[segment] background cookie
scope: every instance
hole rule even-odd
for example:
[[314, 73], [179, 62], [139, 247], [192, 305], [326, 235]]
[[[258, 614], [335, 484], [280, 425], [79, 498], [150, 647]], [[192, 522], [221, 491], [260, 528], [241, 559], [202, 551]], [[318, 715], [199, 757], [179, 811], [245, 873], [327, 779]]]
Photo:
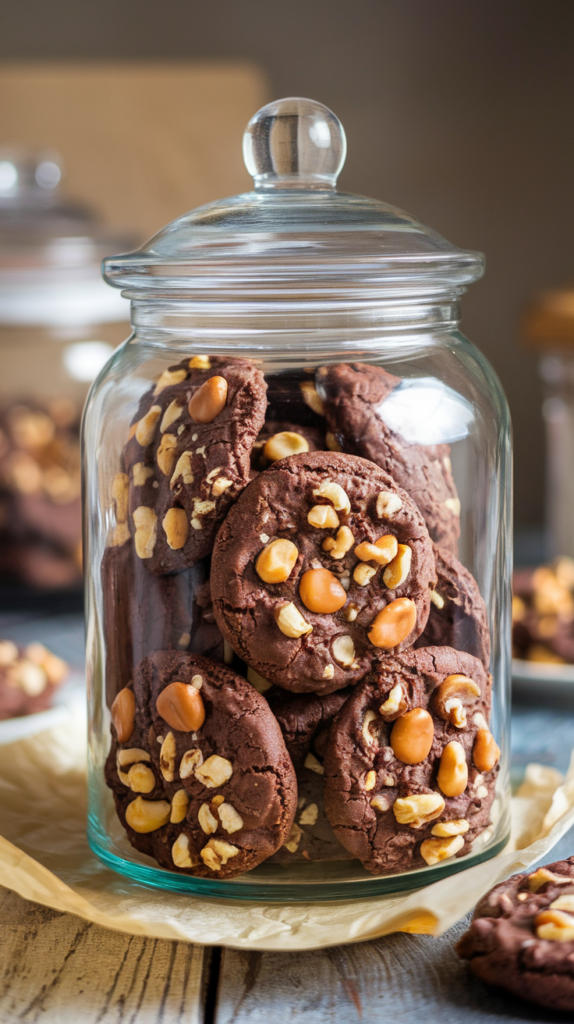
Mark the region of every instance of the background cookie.
[[529, 874], [517, 874], [496, 886], [477, 905], [470, 928], [456, 946], [459, 957], [469, 961], [470, 970], [485, 982], [502, 987], [516, 995], [552, 1009], [572, 1011], [574, 1004], [574, 857], [536, 869]]
[[410, 444], [389, 428], [380, 417], [377, 411], [384, 399], [401, 383], [401, 379], [374, 365], [354, 363], [320, 367], [317, 372], [317, 388], [323, 403], [329, 428], [334, 434], [343, 450], [369, 459], [386, 471], [405, 489], [422, 513], [432, 539], [436, 542], [456, 553], [460, 527], [460, 504], [452, 475], [449, 455], [450, 449], [447, 444], [424, 445]]
[[124, 458], [129, 480], [129, 507], [137, 553], [150, 571], [160, 574], [182, 571], [210, 553], [214, 536], [229, 507], [249, 480], [251, 448], [264, 422], [266, 403], [266, 383], [260, 370], [250, 361], [230, 358], [194, 357], [172, 367], [161, 375], [155, 387], [143, 397], [132, 427]]
[[[138, 797], [135, 809], [122, 795], [116, 804], [131, 841], [135, 819], [159, 824], [151, 830], [153, 855], [162, 866], [203, 877], [229, 878], [250, 870], [273, 853], [288, 836], [295, 812], [297, 796], [295, 774], [276, 721], [265, 700], [244, 679], [208, 659], [174, 652], [159, 652], [142, 660], [134, 674], [135, 718], [134, 735], [150, 755], [155, 781], [161, 779], [165, 797], [158, 801], [156, 789], [150, 791], [152, 807], [146, 806], [147, 796]], [[123, 749], [132, 742], [131, 736], [119, 745]]]
[[432, 594], [429, 617], [423, 633], [415, 643], [415, 647], [448, 646], [479, 658], [487, 670], [490, 662], [490, 638], [486, 606], [475, 579], [450, 551], [434, 545], [438, 582]]
[[241, 658], [268, 680], [293, 691], [328, 693], [359, 681], [370, 668], [374, 657], [410, 646], [421, 633], [428, 617], [431, 588], [436, 583], [433, 551], [422, 517], [404, 491], [384, 472], [363, 459], [341, 453], [317, 452], [290, 457], [274, 464], [252, 482], [229, 513], [218, 534], [212, 558], [211, 585], [215, 615], [223, 635]]
[[405, 652], [380, 662], [373, 676], [354, 691], [331, 726], [325, 758], [325, 808], [338, 839], [375, 874], [406, 870], [467, 853], [473, 840], [488, 825], [496, 775], [497, 749], [487, 727], [490, 705], [491, 680], [478, 659], [452, 649], [435, 647]]
[[123, 545], [107, 547], [102, 558], [101, 573], [103, 600], [103, 625], [106, 650], [106, 700], [109, 707], [117, 693], [132, 680], [134, 668], [145, 656], [158, 650], [190, 651], [223, 660], [223, 638], [214, 620], [209, 591], [209, 561], [203, 560], [191, 568], [173, 576], [155, 576], [149, 573], [135, 552], [133, 542], [130, 537]]
[[268, 694], [269, 703], [278, 721], [296, 771], [298, 791], [297, 813], [289, 835], [281, 847], [273, 857], [274, 861], [283, 862], [348, 860], [350, 856], [335, 835], [325, 812], [323, 789], [323, 759], [332, 719], [342, 707], [351, 692], [350, 688], [327, 695], [303, 694], [296, 695], [274, 688]]

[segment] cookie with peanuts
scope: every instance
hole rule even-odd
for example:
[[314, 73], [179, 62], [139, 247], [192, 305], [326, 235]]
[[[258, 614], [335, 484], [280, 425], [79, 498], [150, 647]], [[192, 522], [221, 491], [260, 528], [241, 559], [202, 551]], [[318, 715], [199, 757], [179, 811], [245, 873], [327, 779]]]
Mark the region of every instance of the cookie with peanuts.
[[324, 762], [325, 808], [338, 840], [374, 874], [390, 874], [434, 864], [466, 854], [489, 824], [500, 752], [489, 728], [492, 680], [478, 659], [446, 647], [405, 651], [380, 662], [370, 677], [355, 689], [336, 718], [329, 733]]
[[151, 572], [158, 574], [178, 572], [193, 565], [211, 552], [215, 534], [228, 509], [251, 478], [251, 449], [264, 423], [267, 386], [262, 372], [251, 361], [229, 357], [193, 356], [164, 371], [154, 386], [143, 397], [133, 422], [124, 455], [125, 470], [129, 481], [129, 512], [137, 555]]
[[429, 535], [419, 510], [387, 473], [362, 458], [330, 451], [296, 454], [276, 462], [253, 480], [230, 510], [218, 534], [212, 555], [211, 584], [214, 612], [221, 631], [236, 653], [264, 678], [294, 692], [328, 693], [359, 682], [370, 669], [374, 659], [409, 648], [423, 631], [429, 614], [430, 591], [436, 582], [435, 562]]
[[553, 1010], [573, 1011], [574, 1003], [574, 856], [566, 859], [539, 867], [529, 873], [517, 874], [498, 884], [479, 901], [469, 929], [458, 942], [456, 949], [458, 955], [469, 963], [470, 970], [485, 983], [503, 988], [514, 995]]
[[172, 651], [158, 652], [143, 659], [135, 669], [133, 685], [121, 691], [112, 707], [112, 732], [114, 741], [106, 766], [106, 780], [114, 792], [118, 814], [134, 847], [149, 853], [164, 867], [200, 877], [226, 879], [250, 870], [277, 850], [291, 831], [297, 800], [295, 773], [278, 725], [265, 699], [247, 681], [211, 659]]

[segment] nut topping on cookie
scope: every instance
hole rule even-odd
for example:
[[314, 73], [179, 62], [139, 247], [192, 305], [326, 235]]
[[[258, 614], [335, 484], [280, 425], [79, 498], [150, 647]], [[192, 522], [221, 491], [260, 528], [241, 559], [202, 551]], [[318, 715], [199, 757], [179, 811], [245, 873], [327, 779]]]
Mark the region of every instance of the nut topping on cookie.
[[196, 423], [209, 424], [219, 416], [225, 407], [228, 393], [228, 383], [224, 377], [216, 375], [210, 378], [196, 390], [189, 402], [188, 408], [189, 414]]
[[189, 524], [185, 510], [180, 508], [175, 507], [168, 510], [162, 522], [162, 526], [164, 530], [169, 547], [173, 550], [179, 550], [184, 546], [187, 540], [189, 532]]
[[148, 447], [151, 443], [154, 437], [156, 426], [159, 418], [162, 412], [161, 406], [157, 405], [153, 405], [140, 421], [136, 424], [135, 437], [138, 443], [142, 447]]
[[408, 577], [410, 570], [412, 558], [412, 549], [407, 545], [399, 544], [397, 554], [387, 566], [383, 573], [383, 580], [389, 589], [396, 589], [404, 583]]
[[180, 370], [164, 370], [158, 379], [154, 392], [154, 396], [160, 395], [161, 391], [168, 387], [181, 382], [185, 379], [187, 374], [185, 368]]
[[308, 514], [307, 520], [310, 525], [318, 529], [337, 528], [340, 524], [339, 518], [334, 508], [330, 505], [314, 505]]
[[118, 693], [111, 706], [111, 717], [116, 730], [118, 741], [120, 743], [127, 742], [130, 738], [134, 730], [135, 712], [135, 699], [133, 691], [126, 687]]
[[170, 730], [165, 737], [160, 750], [160, 769], [163, 777], [167, 782], [172, 782], [175, 777], [175, 769], [176, 747], [175, 739], [173, 734]]
[[174, 795], [171, 804], [170, 823], [177, 824], [184, 820], [186, 816], [189, 803], [189, 797], [184, 789], [179, 789]]
[[425, 760], [429, 753], [433, 742], [434, 734], [434, 729], [432, 717], [427, 711], [421, 708], [414, 708], [396, 720], [391, 731], [390, 744], [397, 759], [406, 764], [415, 765]]
[[475, 703], [481, 694], [480, 687], [470, 678], [460, 674], [451, 674], [445, 678], [435, 693], [433, 699], [433, 705], [437, 714], [444, 720], [449, 722], [459, 729], [465, 729], [467, 722], [466, 708]]
[[222, 826], [229, 835], [243, 828], [243, 820], [234, 807], [229, 802], [223, 802], [218, 808], [218, 814]]
[[255, 565], [256, 572], [264, 582], [272, 584], [285, 582], [288, 578], [297, 561], [298, 555], [298, 549], [294, 543], [286, 539], [281, 538], [268, 543], [257, 558]]
[[488, 729], [479, 729], [476, 734], [476, 738], [473, 750], [473, 761], [479, 771], [485, 773], [491, 771], [500, 758], [500, 749], [496, 743], [492, 735]]
[[421, 843], [420, 852], [427, 865], [432, 866], [437, 864], [456, 855], [464, 847], [464, 841], [461, 835], [457, 835], [451, 838], [437, 839], [429, 839], [425, 840]]
[[417, 615], [415, 602], [408, 598], [399, 598], [389, 604], [379, 612], [372, 624], [368, 636], [372, 644], [376, 647], [384, 649], [392, 649], [405, 641], [415, 627]]
[[351, 506], [349, 498], [347, 494], [341, 485], [332, 481], [325, 481], [317, 488], [313, 490], [313, 496], [317, 498], [323, 498], [331, 503], [335, 510], [347, 513], [351, 512]]
[[184, 407], [181, 403], [174, 399], [165, 410], [160, 426], [160, 433], [164, 433], [171, 425], [179, 419], [183, 412]]
[[221, 786], [231, 778], [233, 774], [233, 766], [229, 760], [218, 755], [211, 755], [199, 767], [195, 769], [195, 777], [204, 785], [208, 788], [215, 788]]
[[206, 802], [200, 806], [198, 814], [198, 820], [203, 832], [209, 835], [215, 833], [218, 827], [218, 821], [212, 813], [208, 804]]
[[164, 434], [156, 455], [156, 461], [162, 473], [166, 476], [170, 476], [173, 472], [174, 467], [177, 456], [177, 437], [173, 434]]
[[223, 841], [211, 839], [200, 852], [201, 857], [207, 867], [214, 871], [219, 871], [227, 862], [231, 858], [237, 856], [240, 852], [238, 848]]
[[377, 514], [379, 518], [390, 518], [401, 510], [403, 506], [402, 500], [397, 494], [386, 491], [381, 491], [377, 497], [376, 508]]
[[152, 557], [157, 537], [157, 519], [156, 514], [153, 509], [145, 506], [141, 506], [135, 509], [132, 516], [135, 528], [134, 541], [136, 552], [139, 558], [146, 559]]
[[203, 754], [198, 748], [185, 751], [180, 762], [179, 772], [181, 780], [192, 776], [197, 768], [203, 763]]
[[440, 822], [433, 826], [430, 833], [434, 836], [442, 838], [466, 834], [470, 828], [469, 823], [466, 819], [458, 819], [449, 821]]
[[294, 639], [312, 632], [313, 628], [303, 617], [293, 602], [289, 602], [277, 609], [275, 615], [276, 621], [279, 628], [284, 635]]
[[397, 798], [393, 805], [393, 811], [398, 824], [406, 824], [415, 829], [421, 828], [442, 813], [445, 807], [444, 799], [437, 793], [415, 794], [404, 798]]
[[172, 857], [174, 865], [181, 868], [192, 868], [197, 863], [197, 859], [191, 857], [189, 847], [189, 838], [185, 833], [181, 833], [172, 846]]
[[270, 462], [274, 462], [289, 456], [302, 453], [309, 451], [309, 444], [306, 438], [297, 432], [287, 431], [282, 431], [269, 438], [265, 444], [263, 450], [264, 457]]
[[379, 713], [384, 719], [388, 721], [392, 720], [406, 711], [407, 705], [404, 695], [402, 685], [399, 683], [390, 690], [386, 699], [379, 708]]
[[536, 934], [538, 938], [552, 941], [565, 942], [570, 942], [574, 941], [574, 916], [555, 909], [549, 909], [538, 914], [535, 919]]
[[338, 663], [344, 667], [352, 666], [355, 658], [355, 649], [352, 637], [348, 635], [342, 635], [335, 638], [332, 645], [332, 650], [333, 656]]
[[195, 731], [201, 728], [205, 719], [205, 710], [200, 692], [192, 685], [177, 681], [171, 683], [159, 694], [156, 704], [158, 713], [173, 729], [186, 732]]
[[464, 748], [460, 742], [454, 740], [448, 743], [442, 752], [437, 779], [441, 791], [448, 797], [457, 797], [465, 791], [468, 781], [468, 770]]
[[385, 535], [376, 540], [374, 544], [366, 542], [359, 544], [355, 549], [355, 554], [362, 562], [374, 561], [381, 565], [387, 565], [396, 557], [398, 550], [397, 538], [392, 535]]
[[338, 531], [336, 537], [326, 537], [322, 544], [322, 548], [330, 553], [331, 558], [338, 560], [343, 558], [352, 547], [354, 543], [354, 535], [348, 526], [341, 526]]
[[302, 601], [306, 608], [313, 612], [321, 614], [333, 614], [342, 608], [346, 602], [347, 598], [346, 592], [335, 576], [328, 569], [319, 568], [307, 570], [300, 579], [299, 593]]
[[145, 800], [141, 797], [137, 797], [126, 809], [125, 815], [128, 826], [138, 833], [147, 833], [159, 829], [169, 821], [171, 807], [170, 803], [164, 800], [154, 801]]

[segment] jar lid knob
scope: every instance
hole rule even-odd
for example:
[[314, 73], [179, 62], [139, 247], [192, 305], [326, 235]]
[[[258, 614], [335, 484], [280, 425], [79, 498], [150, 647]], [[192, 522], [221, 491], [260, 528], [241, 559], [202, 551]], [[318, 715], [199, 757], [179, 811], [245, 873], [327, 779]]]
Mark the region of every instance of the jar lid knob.
[[313, 100], [295, 97], [278, 100], [260, 109], [249, 122], [243, 137], [243, 153], [245, 165], [254, 179], [256, 189], [281, 188], [334, 188], [346, 155], [346, 136], [341, 122], [329, 108]]

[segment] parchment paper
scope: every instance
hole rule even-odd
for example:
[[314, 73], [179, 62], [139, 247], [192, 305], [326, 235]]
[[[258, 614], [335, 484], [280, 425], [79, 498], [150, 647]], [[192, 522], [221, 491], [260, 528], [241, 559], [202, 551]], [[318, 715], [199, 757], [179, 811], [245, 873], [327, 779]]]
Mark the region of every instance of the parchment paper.
[[574, 821], [574, 759], [565, 778], [553, 768], [529, 764], [525, 781], [512, 802], [512, 837], [509, 845], [498, 857], [407, 895], [334, 903], [271, 904], [213, 900], [146, 889], [104, 867], [89, 849], [85, 835], [86, 809], [85, 764], [86, 755], [85, 724], [80, 713], [71, 711], [68, 718], [49, 731], [0, 748], [0, 883], [30, 900], [116, 930], [134, 934], [249, 949], [289, 951], [318, 948], [370, 939], [396, 930], [439, 935], [467, 913], [487, 889], [514, 871], [520, 871], [547, 853]]

